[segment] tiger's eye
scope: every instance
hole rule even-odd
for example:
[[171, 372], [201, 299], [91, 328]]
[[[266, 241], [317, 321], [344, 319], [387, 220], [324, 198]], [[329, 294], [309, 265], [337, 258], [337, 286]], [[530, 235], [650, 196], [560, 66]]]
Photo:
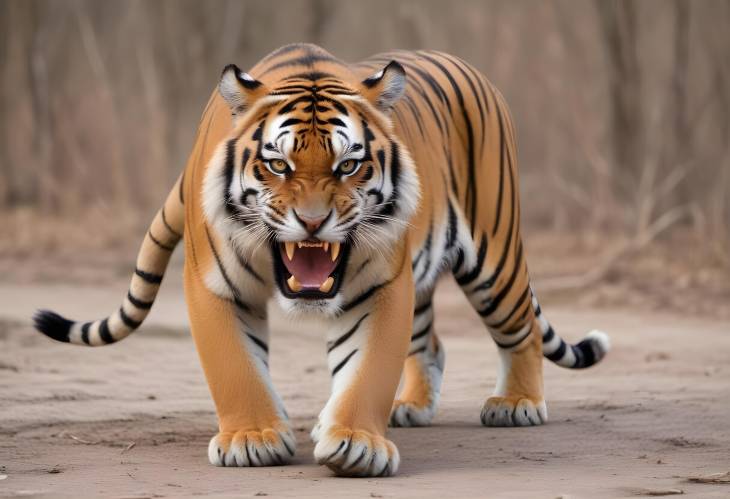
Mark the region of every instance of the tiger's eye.
[[269, 162], [269, 166], [272, 171], [277, 174], [283, 174], [287, 172], [289, 168], [288, 164], [284, 161], [280, 159], [274, 159]]
[[338, 167], [339, 172], [344, 175], [347, 175], [352, 173], [356, 170], [357, 166], [357, 161], [350, 159], [352, 160], [347, 160], [340, 163]]

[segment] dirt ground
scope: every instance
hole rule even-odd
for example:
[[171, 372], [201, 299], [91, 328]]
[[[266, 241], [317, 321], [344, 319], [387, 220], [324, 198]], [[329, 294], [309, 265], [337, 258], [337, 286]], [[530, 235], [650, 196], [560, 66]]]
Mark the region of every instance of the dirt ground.
[[[730, 323], [725, 317], [705, 318], [654, 308], [586, 300], [545, 300], [543, 309], [560, 334], [575, 342], [589, 329], [600, 328], [611, 334], [613, 349], [601, 365], [586, 371], [567, 371], [546, 362], [545, 381], [550, 423], [531, 428], [485, 428], [479, 425], [479, 409], [495, 383], [497, 353], [485, 330], [452, 281], [442, 283], [436, 301], [436, 326], [446, 346], [446, 372], [439, 412], [432, 428], [392, 429], [389, 435], [400, 448], [402, 463], [398, 476], [386, 479], [341, 479], [313, 463], [309, 431], [328, 394], [324, 341], [317, 329], [276, 320], [272, 330], [272, 372], [296, 429], [298, 449], [294, 465], [253, 469], [214, 468], [207, 463], [206, 448], [216, 426], [212, 403], [188, 332], [178, 261], [169, 273], [152, 314], [139, 332], [113, 347], [89, 349], [53, 343], [30, 328], [29, 316], [40, 305], [80, 319], [93, 319], [117, 307], [127, 285], [126, 270], [110, 277], [102, 272], [72, 270], [38, 260], [16, 264], [1, 261], [5, 277], [0, 283], [0, 497], [187, 497], [191, 496], [358, 497], [624, 497], [684, 494], [694, 497], [730, 497], [730, 484], [695, 483], [689, 479], [730, 471]], [[12, 269], [33, 263], [39, 278], [20, 280]]]

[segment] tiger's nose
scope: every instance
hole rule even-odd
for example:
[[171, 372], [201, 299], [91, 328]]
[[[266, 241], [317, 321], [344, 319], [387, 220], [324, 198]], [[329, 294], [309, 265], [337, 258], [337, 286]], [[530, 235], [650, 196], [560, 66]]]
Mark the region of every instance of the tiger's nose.
[[297, 212], [297, 210], [294, 210], [294, 214], [297, 219], [302, 226], [306, 228], [308, 232], [312, 235], [314, 235], [318, 229], [322, 226], [331, 215], [331, 211], [324, 215], [313, 215]]

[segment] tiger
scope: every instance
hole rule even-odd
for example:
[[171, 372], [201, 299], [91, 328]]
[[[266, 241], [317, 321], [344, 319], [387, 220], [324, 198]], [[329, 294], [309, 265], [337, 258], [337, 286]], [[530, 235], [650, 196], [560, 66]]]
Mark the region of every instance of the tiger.
[[481, 425], [492, 427], [540, 425], [548, 421], [542, 373], [542, 357], [568, 369], [588, 368], [602, 359], [610, 348], [607, 334], [593, 330], [576, 345], [560, 338], [543, 314], [530, 281], [520, 229], [515, 128], [503, 96], [477, 69], [457, 57], [436, 51], [392, 51], [349, 65], [314, 44], [291, 44], [273, 51], [246, 73], [234, 64], [226, 66], [203, 112], [188, 162], [152, 221], [141, 244], [128, 291], [119, 309], [100, 321], [76, 322], [42, 309], [34, 317], [37, 330], [58, 341], [97, 347], [120, 341], [141, 325], [153, 304], [173, 249], [184, 240], [184, 287], [191, 332], [216, 409], [218, 430], [208, 445], [208, 459], [212, 465], [245, 467], [286, 464], [295, 456], [296, 440], [283, 402], [274, 389], [268, 366], [269, 336], [267, 304], [273, 300], [288, 317], [314, 317], [323, 330], [332, 391], [311, 432], [315, 461], [341, 476], [392, 476], [401, 464], [398, 448], [385, 434], [388, 427], [428, 426], [438, 406], [445, 363], [444, 348], [434, 329], [433, 295], [440, 277], [451, 273], [497, 345], [499, 366], [495, 389], [480, 411]]

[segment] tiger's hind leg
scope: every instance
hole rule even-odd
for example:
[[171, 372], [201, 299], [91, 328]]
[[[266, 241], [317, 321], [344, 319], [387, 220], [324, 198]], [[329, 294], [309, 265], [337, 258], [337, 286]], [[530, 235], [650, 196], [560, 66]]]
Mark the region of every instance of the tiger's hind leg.
[[445, 360], [444, 350], [442, 345], [433, 329], [434, 312], [432, 303], [433, 289], [416, 302], [414, 313], [413, 333], [411, 337], [408, 356], [404, 364], [404, 374], [402, 390], [394, 403], [390, 419], [390, 425], [403, 427], [420, 426], [428, 426], [434, 417], [439, 399]]
[[464, 253], [455, 266], [454, 273], [457, 281], [472, 305], [481, 317], [498, 348], [500, 363], [494, 394], [486, 400], [481, 413], [481, 422], [486, 426], [523, 426], [538, 425], [547, 422], [547, 413], [543, 394], [542, 349], [542, 335], [532, 306], [528, 275], [521, 242], [518, 236], [510, 232], [507, 238], [488, 240], [486, 234], [482, 234], [472, 246], [463, 249]]

